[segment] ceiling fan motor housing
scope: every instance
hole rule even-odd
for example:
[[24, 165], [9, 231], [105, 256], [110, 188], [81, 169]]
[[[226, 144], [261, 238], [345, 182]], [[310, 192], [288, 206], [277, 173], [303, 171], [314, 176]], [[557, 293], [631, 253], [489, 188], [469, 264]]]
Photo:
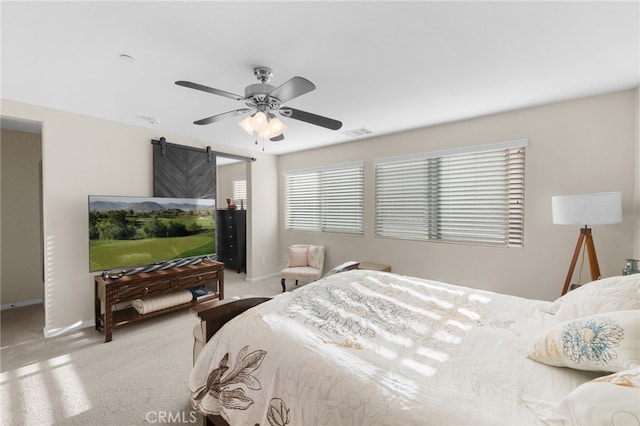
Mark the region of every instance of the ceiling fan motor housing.
[[278, 99], [270, 96], [268, 94], [275, 89], [275, 86], [259, 83], [250, 85], [245, 88], [245, 95], [246, 105], [250, 107], [257, 107], [261, 105], [268, 106], [268, 108], [276, 110], [280, 107], [280, 103]]

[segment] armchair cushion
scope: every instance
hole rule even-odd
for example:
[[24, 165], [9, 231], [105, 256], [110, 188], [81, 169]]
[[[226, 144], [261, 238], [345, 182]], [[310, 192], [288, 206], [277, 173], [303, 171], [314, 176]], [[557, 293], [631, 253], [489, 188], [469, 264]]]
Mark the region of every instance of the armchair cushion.
[[309, 251], [308, 247], [289, 247], [289, 262], [288, 267], [305, 267], [309, 265], [308, 259], [309, 255]]
[[324, 247], [315, 245], [309, 245], [308, 252], [308, 265], [314, 268], [319, 269], [321, 275], [324, 265]]
[[289, 279], [302, 280], [316, 280], [320, 278], [322, 271], [318, 269], [308, 266], [303, 267], [296, 267], [286, 268], [281, 271], [281, 278]]

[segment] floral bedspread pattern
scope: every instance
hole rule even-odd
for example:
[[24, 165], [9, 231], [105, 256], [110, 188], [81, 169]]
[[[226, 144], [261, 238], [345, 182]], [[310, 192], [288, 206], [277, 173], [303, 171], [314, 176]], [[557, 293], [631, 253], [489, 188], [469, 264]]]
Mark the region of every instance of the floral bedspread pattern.
[[333, 285], [314, 287], [304, 292], [299, 292], [295, 294], [292, 302], [286, 306], [285, 310], [291, 318], [301, 319], [306, 325], [340, 336], [362, 337], [375, 338], [378, 333], [389, 335], [396, 335], [406, 330], [416, 318], [411, 311], [377, 295], [360, 294], [354, 290], [337, 287]]
[[220, 414], [232, 425], [294, 425], [497, 424], [538, 424], [537, 418], [522, 401], [523, 394], [559, 400], [578, 385], [596, 376], [567, 369], [553, 369], [526, 358], [527, 351], [534, 337], [554, 322], [552, 316], [541, 311], [550, 303], [525, 299], [376, 271], [355, 270], [337, 274], [282, 295], [243, 314], [220, 330], [202, 351], [190, 376], [192, 404], [199, 412]]
[[[217, 368], [213, 369], [208, 375], [206, 383], [198, 388], [192, 395], [193, 407], [209, 414], [225, 414], [227, 410], [247, 410], [254, 402], [240, 384], [252, 391], [258, 391], [262, 389], [260, 381], [252, 375], [253, 371], [259, 368], [267, 352], [259, 349], [248, 354], [248, 346], [244, 346], [238, 353], [234, 367], [229, 366], [229, 353], [225, 354], [220, 361]], [[269, 406], [267, 414], [267, 420], [270, 426], [284, 426], [289, 424], [289, 410], [280, 398], [272, 398], [269, 402]], [[206, 406], [202, 406], [202, 401], [206, 395], [211, 395]]]

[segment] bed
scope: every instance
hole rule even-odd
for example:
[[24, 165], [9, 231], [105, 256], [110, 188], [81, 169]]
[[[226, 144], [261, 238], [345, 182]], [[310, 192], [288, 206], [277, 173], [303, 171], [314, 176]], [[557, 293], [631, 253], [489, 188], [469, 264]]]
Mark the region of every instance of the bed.
[[192, 406], [216, 425], [432, 425], [640, 424], [640, 275], [608, 278], [584, 285], [553, 302], [533, 300], [384, 272], [353, 270], [330, 276], [274, 298], [251, 298], [221, 302], [201, 315], [208, 320], [205, 338], [209, 342], [197, 353], [189, 381]]

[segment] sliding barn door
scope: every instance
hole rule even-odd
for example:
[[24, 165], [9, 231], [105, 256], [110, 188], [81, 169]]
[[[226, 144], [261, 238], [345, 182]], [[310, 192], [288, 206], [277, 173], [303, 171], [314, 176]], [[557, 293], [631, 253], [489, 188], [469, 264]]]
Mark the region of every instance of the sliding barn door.
[[189, 147], [178, 146], [171, 143], [153, 144], [154, 196], [163, 197], [188, 198], [199, 198], [216, 199], [216, 155], [206, 150]]

